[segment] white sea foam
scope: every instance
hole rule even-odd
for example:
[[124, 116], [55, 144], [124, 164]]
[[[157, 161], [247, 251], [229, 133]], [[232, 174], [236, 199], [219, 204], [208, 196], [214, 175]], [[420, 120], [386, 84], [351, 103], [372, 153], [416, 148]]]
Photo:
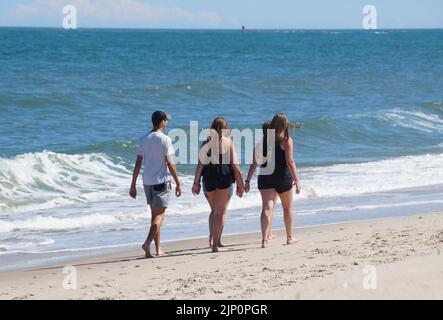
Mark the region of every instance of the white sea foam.
[[[2, 197], [10, 202], [3, 203], [2, 209], [9, 215], [3, 215], [4, 219], [0, 219], [0, 232], [10, 232], [16, 230], [38, 230], [42, 231], [57, 230], [87, 229], [92, 227], [119, 223], [123, 224], [148, 218], [147, 212], [140, 212], [146, 208], [143, 192], [139, 192], [139, 201], [134, 201], [127, 196], [127, 187], [130, 180], [130, 172], [121, 165], [116, 164], [104, 155], [65, 155], [46, 152], [35, 154], [28, 154], [11, 159], [0, 159], [2, 171], [1, 178]], [[365, 163], [341, 164], [332, 166], [299, 168], [302, 187], [302, 192], [296, 199], [327, 197], [349, 196], [407, 188], [443, 184], [443, 153], [432, 155], [410, 156]], [[203, 195], [196, 197], [190, 193], [193, 176], [181, 176], [184, 192], [182, 197], [173, 199], [167, 213], [174, 216], [207, 214], [211, 210]], [[235, 196], [231, 199], [230, 209], [238, 209], [259, 207], [262, 202], [254, 180], [251, 192], [240, 199]], [[59, 208], [70, 204], [72, 208], [68, 213]], [[28, 160], [29, 166], [24, 165]]]
[[[23, 166], [21, 156], [11, 159], [0, 159], [0, 163], [7, 173], [15, 180], [13, 189], [8, 192], [14, 195], [18, 195], [21, 202], [15, 207], [22, 210], [12, 212], [7, 210], [0, 218], [0, 232], [3, 236], [18, 237], [1, 245], [0, 251], [7, 253], [16, 250], [32, 250], [41, 251], [60, 248], [48, 242], [37, 243], [21, 237], [29, 235], [47, 238], [66, 232], [74, 233], [95, 230], [90, 236], [104, 232], [148, 224], [148, 214], [143, 192], [139, 188], [139, 196], [136, 202], [127, 195], [127, 189], [131, 176], [128, 170], [112, 161], [105, 155], [73, 156], [44, 153], [24, 156], [34, 162], [23, 177], [14, 171]], [[302, 187], [302, 192], [295, 200], [302, 199], [355, 196], [371, 193], [378, 193], [399, 189], [437, 185], [443, 184], [443, 154], [408, 156], [365, 163], [341, 164], [331, 166], [299, 168]], [[179, 198], [172, 197], [168, 213], [171, 228], [186, 228], [187, 224], [205, 223], [210, 210], [209, 205], [202, 194], [196, 197], [190, 193], [193, 180], [192, 175], [181, 176], [184, 194]], [[361, 205], [338, 206], [328, 205], [321, 208], [315, 207], [302, 211], [296, 210], [297, 214], [303, 215], [358, 210], [368, 210], [393, 207], [421, 205], [438, 205], [435, 199], [395, 203], [373, 203]], [[261, 199], [254, 179], [251, 192], [240, 199], [234, 195], [231, 201], [229, 209], [246, 209], [238, 212], [231, 222], [249, 219], [260, 211]], [[38, 197], [42, 197], [49, 208], [34, 210], [38, 205]], [[71, 177], [76, 176], [74, 183], [66, 183], [66, 179], [60, 179], [57, 174]], [[40, 156], [47, 160], [48, 164], [37, 166]], [[100, 174], [90, 174], [90, 168], [99, 168]], [[46, 181], [43, 190], [39, 190], [38, 181]], [[8, 184], [2, 179], [1, 188], [7, 188]], [[87, 193], [81, 188], [84, 182]], [[60, 164], [60, 158], [64, 160], [64, 165]], [[47, 171], [50, 177], [43, 177]], [[55, 166], [56, 170], [51, 170], [51, 166]], [[32, 203], [26, 205], [27, 199]], [[32, 210], [27, 211], [30, 207], [34, 206]], [[63, 165], [68, 169], [62, 170]]]
[[369, 210], [374, 210], [386, 208], [394, 208], [415, 206], [424, 205], [443, 204], [443, 200], [423, 200], [421, 201], [406, 201], [398, 203], [388, 203], [369, 205], [342, 206], [336, 206], [305, 210], [297, 210], [297, 215], [309, 215], [322, 213], [329, 212], [342, 212], [346, 211]]
[[101, 154], [70, 155], [50, 152], [22, 154], [13, 158], [0, 158], [0, 213], [44, 209], [77, 203], [97, 201], [117, 196], [127, 184], [129, 172], [123, 165], [114, 163], [108, 156]]
[[[92, 212], [103, 214], [111, 214], [111, 216], [101, 216], [102, 223], [113, 223], [115, 213], [109, 213], [109, 206], [99, 210], [100, 204], [109, 203], [113, 206], [135, 208], [143, 204], [135, 202], [126, 195], [131, 173], [124, 166], [114, 163], [108, 156], [99, 154], [83, 155], [66, 155], [46, 152], [34, 154], [28, 154], [9, 159], [0, 159], [1, 174], [0, 178], [1, 202], [0, 212], [11, 214], [14, 220], [14, 213], [28, 212], [72, 205], [90, 206], [79, 217], [86, 216]], [[443, 183], [443, 174], [441, 168], [443, 161], [443, 154], [409, 156], [366, 163], [344, 164], [322, 167], [300, 168], [300, 173], [303, 191], [298, 198], [330, 197], [352, 195], [437, 184]], [[190, 191], [194, 177], [188, 175], [180, 177], [184, 185], [182, 197], [172, 199], [169, 213], [175, 215], [190, 215], [209, 211], [209, 207], [203, 195], [193, 196]], [[239, 199], [234, 195], [229, 208], [238, 209], [259, 206], [261, 202], [259, 194], [253, 181], [253, 191]], [[139, 198], [144, 199], [143, 191], [139, 189]], [[73, 220], [71, 225], [77, 225]]]
[[147, 218], [147, 214], [99, 214], [95, 213], [90, 215], [71, 217], [39, 216], [38, 215], [34, 217], [26, 219], [19, 219], [7, 221], [0, 221], [0, 232], [6, 232], [31, 230], [46, 231], [56, 231], [78, 229], [84, 229], [96, 226], [134, 221], [139, 220], [143, 220]]
[[397, 109], [395, 109], [382, 114], [378, 114], [378, 118], [388, 121], [396, 125], [406, 128], [410, 128], [426, 132], [436, 132], [443, 133], [443, 119], [435, 114], [429, 114], [419, 111], [412, 111]]
[[407, 188], [443, 184], [443, 170], [441, 170], [443, 163], [443, 154], [435, 154], [433, 155], [407, 156], [396, 158], [364, 163], [350, 164], [342, 164], [324, 167], [314, 167], [301, 170], [302, 183], [304, 186], [304, 197], [331, 197], [338, 196], [355, 195]]
[[[399, 108], [395, 108], [390, 110], [380, 112], [348, 115], [347, 117], [353, 119], [367, 118], [374, 118], [387, 123], [392, 126], [396, 126], [418, 130], [430, 133], [434, 132], [441, 133], [443, 132], [443, 120], [439, 114], [424, 112], [420, 110], [404, 110]], [[442, 102], [433, 102], [432, 105], [440, 105]]]
[[[399, 189], [418, 187], [443, 184], [443, 170], [440, 169], [443, 165], [443, 154], [436, 154], [434, 155], [408, 156], [365, 163], [349, 164], [343, 164], [321, 167], [312, 167], [299, 169], [302, 188], [302, 193], [295, 199], [306, 199], [324, 197], [354, 196], [364, 194], [389, 191]], [[241, 199], [234, 196], [230, 204], [230, 209], [237, 209], [261, 206], [261, 201], [259, 193], [255, 190]], [[186, 214], [187, 210], [182, 210], [182, 214]]]
[[13, 249], [5, 251], [0, 251], [0, 255], [3, 254], [44, 254], [65, 253], [69, 253], [82, 252], [96, 250], [112, 249], [129, 247], [138, 246], [141, 244], [138, 242], [133, 242], [131, 243], [127, 243], [112, 245], [95, 246], [91, 247], [81, 248], [71, 248], [52, 250], [43, 250], [39, 251], [33, 250], [22, 250], [25, 248], [17, 249]]
[[51, 245], [56, 242], [52, 239], [47, 237], [31, 235], [18, 235], [12, 238], [4, 238], [0, 239], [1, 240], [0, 253], [8, 254], [17, 250], [23, 250], [27, 248], [39, 247]]

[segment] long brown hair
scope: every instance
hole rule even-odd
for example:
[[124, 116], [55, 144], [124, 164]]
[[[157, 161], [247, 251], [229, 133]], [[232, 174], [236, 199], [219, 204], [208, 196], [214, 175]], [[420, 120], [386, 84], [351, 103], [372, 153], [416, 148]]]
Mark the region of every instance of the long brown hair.
[[[228, 124], [225, 118], [221, 116], [217, 117], [212, 121], [209, 134], [206, 140], [202, 143], [201, 148], [202, 148], [211, 141], [211, 136], [216, 132], [218, 135], [219, 142], [218, 146], [220, 147], [221, 141], [222, 141], [222, 137], [225, 136], [230, 135], [230, 129]], [[208, 156], [211, 156], [211, 150], [209, 149], [207, 153]], [[219, 159], [215, 159], [215, 163], [218, 163]], [[219, 154], [221, 154], [219, 148]]]
[[269, 121], [265, 121], [262, 125], [262, 129], [264, 138], [266, 139], [267, 135], [267, 130], [270, 129], [271, 121], [267, 120]]
[[289, 133], [288, 129], [289, 127], [289, 123], [288, 119], [285, 114], [281, 113], [277, 113], [273, 118], [269, 129], [274, 129], [275, 131], [275, 136], [276, 142], [280, 144], [288, 141], [289, 137]]
[[266, 157], [267, 155], [267, 138], [268, 130], [269, 130], [271, 125], [271, 121], [267, 120], [269, 121], [265, 121], [262, 125], [263, 137], [263, 148], [262, 153], [263, 151], [263, 156]]
[[[212, 122], [210, 129], [214, 130], [217, 132], [219, 139], [220, 141], [224, 135], [225, 136], [229, 134], [230, 130], [228, 123], [224, 117], [220, 116], [218, 117], [216, 117]], [[210, 135], [208, 138], [208, 142], [210, 139]]]

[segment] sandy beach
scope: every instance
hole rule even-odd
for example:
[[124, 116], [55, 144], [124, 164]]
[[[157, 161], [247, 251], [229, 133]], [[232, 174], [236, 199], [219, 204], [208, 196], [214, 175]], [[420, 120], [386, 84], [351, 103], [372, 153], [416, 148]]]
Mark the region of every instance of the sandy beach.
[[443, 213], [432, 213], [413, 216], [381, 219], [296, 229], [295, 233], [300, 240], [298, 244], [288, 246], [283, 244], [285, 237], [283, 231], [274, 231], [276, 237], [268, 249], [260, 249], [260, 234], [247, 234], [227, 236], [223, 239], [227, 246], [225, 252], [212, 254], [207, 247], [207, 239], [190, 240], [164, 246], [170, 256], [143, 260], [141, 251], [98, 257], [65, 263], [76, 267], [77, 289], [73, 288], [73, 282], [67, 283], [65, 277], [72, 274], [63, 274], [63, 265], [28, 270], [0, 273], [0, 299], [443, 299], [443, 255], [439, 254], [443, 247]]

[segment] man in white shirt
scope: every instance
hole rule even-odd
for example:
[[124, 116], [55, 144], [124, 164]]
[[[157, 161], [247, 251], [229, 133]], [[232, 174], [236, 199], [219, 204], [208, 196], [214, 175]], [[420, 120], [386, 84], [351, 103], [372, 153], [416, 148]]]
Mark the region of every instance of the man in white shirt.
[[152, 115], [153, 130], [149, 133], [140, 138], [137, 150], [137, 157], [132, 179], [130, 191], [130, 196], [135, 199], [137, 195], [136, 183], [143, 161], [144, 161], [143, 183], [146, 197], [151, 210], [151, 227], [147, 238], [142, 247], [145, 252], [145, 257], [149, 259], [153, 257], [150, 251], [150, 245], [154, 239], [157, 256], [165, 255], [160, 246], [160, 230], [169, 202], [171, 190], [171, 174], [175, 182], [176, 186], [175, 194], [178, 198], [181, 194], [180, 183], [174, 161], [174, 156], [175, 152], [170, 138], [166, 135], [163, 132], [167, 125], [170, 118], [164, 111], [155, 111]]

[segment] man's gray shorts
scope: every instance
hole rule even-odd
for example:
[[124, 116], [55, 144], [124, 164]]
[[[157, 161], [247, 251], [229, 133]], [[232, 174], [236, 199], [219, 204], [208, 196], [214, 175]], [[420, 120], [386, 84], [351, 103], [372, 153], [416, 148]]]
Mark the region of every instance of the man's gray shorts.
[[155, 208], [167, 208], [169, 204], [170, 197], [172, 186], [170, 180], [163, 185], [144, 185], [144, 189], [147, 201], [148, 204]]

